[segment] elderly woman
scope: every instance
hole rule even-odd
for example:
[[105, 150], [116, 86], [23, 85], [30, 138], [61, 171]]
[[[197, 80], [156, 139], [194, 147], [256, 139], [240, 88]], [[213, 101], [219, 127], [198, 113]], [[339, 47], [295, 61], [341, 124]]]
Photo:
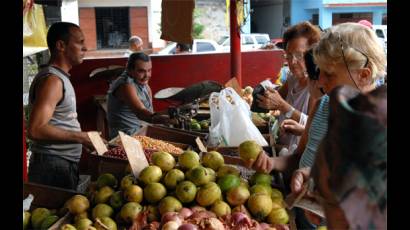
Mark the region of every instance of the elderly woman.
[[[267, 90], [264, 95], [258, 95], [257, 101], [260, 107], [271, 110], [279, 110], [280, 112], [279, 123], [281, 124], [287, 118], [286, 125], [295, 125], [300, 123], [303, 127], [306, 123], [310, 97], [308, 83], [308, 77], [304, 60], [304, 56], [311, 46], [319, 41], [320, 37], [320, 30], [315, 26], [308, 22], [303, 22], [290, 27], [284, 34], [285, 57], [287, 60], [290, 71], [285, 84], [278, 90]], [[300, 137], [300, 133], [287, 132], [286, 128], [283, 124], [279, 143], [288, 149], [294, 149], [298, 144]]]
[[[325, 93], [329, 93], [333, 89], [338, 86], [345, 85], [349, 85], [356, 88], [362, 92], [372, 91], [375, 87], [376, 76], [383, 76], [386, 62], [386, 58], [374, 32], [368, 28], [357, 23], [343, 23], [332, 27], [325, 32], [314, 50], [314, 59], [320, 70], [318, 85]], [[316, 152], [320, 143], [327, 131], [329, 97], [325, 94], [315, 105], [312, 110], [306, 125], [306, 129], [294, 154], [290, 156], [274, 157], [270, 158], [265, 154], [260, 154], [257, 160], [251, 165], [255, 170], [268, 173], [273, 170], [293, 172], [295, 169], [300, 168], [293, 175], [291, 186], [292, 191], [299, 192], [304, 181], [304, 175], [308, 174], [309, 169], [313, 164]]]
[[387, 88], [383, 86], [367, 94], [359, 94], [358, 90], [344, 85], [332, 91], [330, 102], [329, 130], [320, 146], [312, 171], [315, 189], [313, 193], [315, 198], [323, 206], [328, 229], [386, 229], [387, 197]]

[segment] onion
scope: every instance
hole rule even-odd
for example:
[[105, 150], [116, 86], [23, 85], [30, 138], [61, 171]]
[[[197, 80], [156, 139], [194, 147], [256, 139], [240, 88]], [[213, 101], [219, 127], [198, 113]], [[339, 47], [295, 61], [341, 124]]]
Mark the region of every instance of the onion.
[[214, 217], [215, 219], [216, 215], [212, 212], [208, 211], [197, 211], [199, 212], [195, 212], [188, 218], [191, 219], [201, 219]]
[[179, 230], [198, 230], [198, 227], [195, 225], [187, 223], [180, 225], [178, 229]]
[[191, 208], [192, 212], [195, 212], [193, 213], [201, 211], [206, 211], [206, 208], [199, 206], [195, 206]]
[[232, 219], [234, 224], [238, 224], [242, 222], [243, 221], [245, 221], [250, 218], [245, 214], [241, 212], [236, 212], [232, 214]]
[[164, 225], [163, 225], [161, 229], [164, 230], [178, 230], [178, 229], [181, 224], [175, 221], [170, 221], [168, 222]]
[[288, 225], [284, 224], [275, 224], [274, 227], [275, 229], [280, 230], [289, 230], [290, 229]]
[[263, 230], [273, 229], [274, 228], [270, 225], [266, 223], [260, 223], [260, 228]]
[[175, 212], [168, 212], [163, 215], [162, 214], [161, 223], [163, 225], [170, 221], [174, 221], [178, 223], [180, 226], [182, 223], [182, 221], [180, 215], [179, 217], [179, 213]]
[[211, 230], [220, 230], [225, 229], [225, 228], [222, 222], [216, 218], [211, 218], [206, 221], [206, 229]]
[[193, 214], [193, 211], [191, 209], [187, 208], [183, 207], [185, 208], [182, 208], [179, 212], [179, 216], [183, 219], [185, 219], [189, 217]]

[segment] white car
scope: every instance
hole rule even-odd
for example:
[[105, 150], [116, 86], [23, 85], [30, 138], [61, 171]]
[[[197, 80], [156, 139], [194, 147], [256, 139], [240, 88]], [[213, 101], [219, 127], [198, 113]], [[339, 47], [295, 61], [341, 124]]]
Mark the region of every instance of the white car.
[[[270, 38], [268, 34], [257, 33], [254, 33], [250, 34], [241, 34], [241, 51], [253, 50], [257, 50], [265, 45], [270, 42]], [[229, 52], [230, 50], [230, 37], [228, 36], [222, 36], [222, 37], [218, 43], [222, 46], [222, 50], [225, 51]]]
[[[190, 53], [195, 53], [214, 52], [220, 52], [221, 48], [215, 41], [207, 39], [194, 39], [191, 51]], [[156, 53], [157, 54], [161, 55], [168, 54], [175, 54], [176, 46], [177, 42], [172, 42], [164, 48]]]
[[383, 44], [383, 47], [386, 54], [387, 54], [387, 25], [373, 25], [372, 27], [380, 41], [382, 41], [379, 43]]

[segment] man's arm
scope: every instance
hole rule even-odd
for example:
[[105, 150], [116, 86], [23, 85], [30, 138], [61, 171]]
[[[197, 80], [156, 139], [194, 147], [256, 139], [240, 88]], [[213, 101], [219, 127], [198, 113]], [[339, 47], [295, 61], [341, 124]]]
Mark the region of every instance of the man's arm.
[[36, 91], [35, 98], [30, 117], [28, 128], [28, 136], [31, 140], [60, 143], [65, 143], [69, 142], [74, 143], [80, 143], [89, 147], [93, 146], [86, 132], [71, 131], [62, 129], [49, 124], [49, 122], [54, 112], [56, 106], [63, 96], [63, 86], [61, 80], [57, 77], [52, 75], [42, 80], [37, 86]]
[[131, 110], [135, 113], [137, 117], [144, 121], [151, 122], [153, 113], [151, 112], [147, 109], [139, 98], [133, 85], [129, 84], [124, 84], [120, 86], [119, 86], [115, 93], [114, 94], [129, 106], [130, 106]]

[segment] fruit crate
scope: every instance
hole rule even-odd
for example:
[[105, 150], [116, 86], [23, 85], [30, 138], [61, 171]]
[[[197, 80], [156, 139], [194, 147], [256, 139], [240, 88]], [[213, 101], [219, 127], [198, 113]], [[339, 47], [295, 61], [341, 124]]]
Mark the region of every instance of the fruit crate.
[[[242, 162], [240, 158], [235, 156], [228, 156], [224, 155], [225, 164], [230, 165], [232, 165], [238, 168], [240, 172], [241, 177], [249, 181], [251, 176], [255, 173], [255, 170], [249, 169], [242, 165], [241, 166]], [[283, 195], [287, 195], [287, 192], [284, 186], [283, 179], [283, 178], [280, 172], [272, 172], [273, 178], [271, 185], [272, 187], [277, 189], [281, 191]], [[295, 214], [293, 210], [287, 210], [289, 217], [289, 221], [288, 225], [290, 230], [297, 230], [295, 219]]]
[[58, 209], [62, 207], [66, 201], [74, 195], [79, 194], [83, 194], [79, 192], [74, 190], [65, 189], [57, 187], [40, 184], [29, 182], [23, 182], [23, 200], [31, 193], [34, 197], [30, 209], [34, 209], [40, 207], [51, 209]]
[[93, 153], [89, 153], [88, 170], [88, 172], [91, 176], [91, 181], [95, 181], [97, 179], [99, 175], [106, 173], [110, 173], [112, 174], [118, 179], [122, 178], [125, 174], [125, 169], [129, 163], [128, 164], [128, 160], [119, 159], [111, 157], [104, 156], [100, 156], [95, 152], [91, 152]]
[[[59, 230], [63, 224], [67, 223], [71, 217], [68, 213], [64, 215], [63, 213], [59, 213], [60, 209], [64, 206], [65, 202], [73, 196], [77, 194], [82, 194], [77, 191], [73, 190], [59, 188], [57, 187], [28, 182], [23, 182], [23, 201], [31, 193], [34, 197], [30, 207], [30, 212], [37, 208], [46, 208], [50, 210], [54, 210], [58, 214], [62, 216], [58, 221], [48, 228], [48, 230]], [[31, 230], [30, 228], [27, 230]]]
[[[128, 160], [111, 157], [102, 155], [102, 156], [98, 155], [96, 151], [89, 153], [88, 172], [91, 176], [92, 181], [96, 180], [98, 176], [104, 173], [112, 173], [117, 179], [121, 179], [125, 174], [125, 169], [129, 163]], [[192, 149], [192, 145], [184, 144], [167, 141], [169, 143], [184, 150]], [[148, 161], [150, 162], [148, 152], [153, 153], [155, 151], [151, 150], [145, 150]], [[109, 149], [119, 146], [109, 144]]]
[[[141, 129], [134, 134], [135, 135], [140, 135], [149, 137], [169, 142], [184, 144], [192, 146], [196, 146], [196, 142], [195, 140], [198, 136], [196, 134], [177, 129], [162, 127], [163, 126], [154, 125], [146, 123]], [[116, 137], [109, 142], [114, 145], [115, 141], [120, 137]]]

